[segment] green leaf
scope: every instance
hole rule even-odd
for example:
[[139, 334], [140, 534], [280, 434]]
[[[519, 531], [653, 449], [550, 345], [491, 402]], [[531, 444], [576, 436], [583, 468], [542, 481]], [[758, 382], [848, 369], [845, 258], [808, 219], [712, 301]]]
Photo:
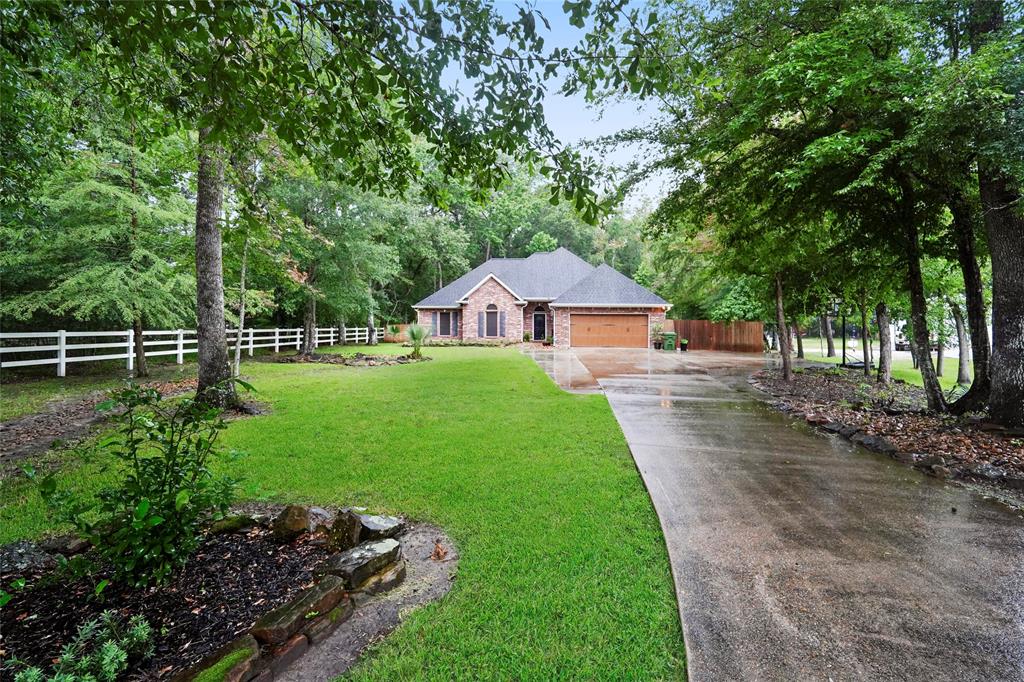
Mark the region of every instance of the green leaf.
[[191, 497], [189, 492], [186, 490], [182, 490], [178, 492], [175, 498], [175, 511], [181, 511], [181, 509], [187, 505]]

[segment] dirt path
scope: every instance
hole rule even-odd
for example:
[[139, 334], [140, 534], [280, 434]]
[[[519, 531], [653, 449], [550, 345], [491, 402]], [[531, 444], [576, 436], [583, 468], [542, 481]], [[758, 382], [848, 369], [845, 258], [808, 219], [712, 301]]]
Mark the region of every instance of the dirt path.
[[[60, 446], [76, 442], [89, 435], [94, 427], [106, 419], [106, 415], [97, 412], [95, 406], [106, 398], [103, 391], [94, 391], [80, 398], [50, 402], [44, 411], [20, 417], [0, 424], [0, 479], [6, 477], [22, 459]], [[178, 381], [147, 384], [156, 388], [165, 396], [177, 395], [195, 389], [196, 379], [184, 379]]]

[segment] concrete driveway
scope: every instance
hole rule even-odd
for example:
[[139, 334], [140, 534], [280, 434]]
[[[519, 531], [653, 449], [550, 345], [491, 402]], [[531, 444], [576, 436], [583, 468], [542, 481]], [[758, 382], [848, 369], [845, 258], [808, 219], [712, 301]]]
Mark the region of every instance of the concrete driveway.
[[764, 405], [744, 379], [765, 362], [761, 356], [703, 352], [674, 354], [635, 350], [581, 349], [547, 353], [572, 355], [606, 394], [624, 433], [663, 526], [672, 565], [692, 680], [1024, 680], [1024, 517], [975, 492], [927, 477], [890, 459], [822, 435]]

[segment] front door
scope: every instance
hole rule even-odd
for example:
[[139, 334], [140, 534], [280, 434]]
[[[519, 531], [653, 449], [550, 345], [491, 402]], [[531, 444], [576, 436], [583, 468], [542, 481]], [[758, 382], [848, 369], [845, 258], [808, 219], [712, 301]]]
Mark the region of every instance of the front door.
[[538, 311], [533, 313], [533, 339], [539, 341], [545, 340], [547, 336], [546, 329], [546, 312]]

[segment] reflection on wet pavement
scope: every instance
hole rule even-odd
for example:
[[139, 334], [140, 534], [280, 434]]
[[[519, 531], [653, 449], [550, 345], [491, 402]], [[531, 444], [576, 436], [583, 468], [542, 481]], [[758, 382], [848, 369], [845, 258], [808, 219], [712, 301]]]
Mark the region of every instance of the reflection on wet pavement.
[[[706, 352], [674, 353], [621, 349], [550, 350], [547, 365], [573, 367], [568, 386], [581, 384], [579, 368], [558, 354], [573, 355], [608, 397], [658, 512], [669, 551], [685, 635], [690, 680], [1024, 680], [1024, 517], [971, 490], [947, 484], [834, 437], [826, 437], [766, 406], [746, 383], [746, 375], [765, 364], [764, 356]], [[553, 372], [560, 385], [566, 374]]]

